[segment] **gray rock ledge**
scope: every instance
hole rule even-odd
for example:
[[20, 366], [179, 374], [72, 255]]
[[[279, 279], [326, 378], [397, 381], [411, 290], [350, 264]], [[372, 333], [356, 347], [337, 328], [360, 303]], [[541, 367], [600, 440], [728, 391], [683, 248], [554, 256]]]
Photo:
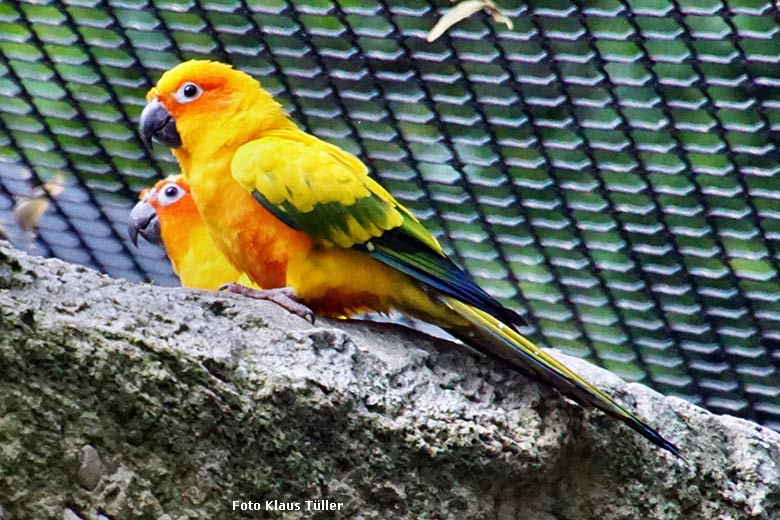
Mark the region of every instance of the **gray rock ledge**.
[[[576, 359], [565, 358], [582, 375], [607, 390], [678, 444], [689, 464], [676, 460], [617, 422], [547, 392], [503, 366], [450, 343], [390, 325], [321, 320], [314, 326], [270, 304], [230, 295], [134, 284], [111, 279], [79, 266], [26, 256], [0, 243], [0, 518], [9, 519], [126, 520], [130, 519], [349, 518], [583, 520], [644, 519], [727, 520], [780, 518], [780, 434], [741, 419], [714, 415], [676, 398], [666, 398], [640, 385], [627, 384], [607, 372]], [[306, 511], [306, 499], [342, 503], [340, 511]], [[301, 511], [265, 511], [266, 501], [300, 505]], [[233, 501], [252, 502], [262, 510], [233, 511]]]

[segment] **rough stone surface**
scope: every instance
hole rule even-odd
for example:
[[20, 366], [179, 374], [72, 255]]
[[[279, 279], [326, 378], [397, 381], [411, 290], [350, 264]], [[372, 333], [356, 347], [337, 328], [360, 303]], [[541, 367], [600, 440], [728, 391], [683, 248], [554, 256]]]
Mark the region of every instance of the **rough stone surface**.
[[[679, 445], [689, 464], [658, 450], [623, 425], [545, 391], [499, 363], [475, 355], [458, 346], [394, 326], [321, 320], [314, 326], [270, 304], [229, 295], [124, 283], [60, 261], [32, 258], [0, 244], [0, 503], [6, 519], [94, 519], [351, 518], [583, 520], [644, 519], [780, 519], [780, 435], [752, 423], [710, 413], [678, 399], [666, 398], [573, 358], [565, 361], [647, 419]], [[341, 512], [232, 511], [233, 501], [300, 503], [318, 498], [343, 503]], [[99, 472], [87, 469], [91, 491], [79, 484], [87, 444], [99, 453]]]

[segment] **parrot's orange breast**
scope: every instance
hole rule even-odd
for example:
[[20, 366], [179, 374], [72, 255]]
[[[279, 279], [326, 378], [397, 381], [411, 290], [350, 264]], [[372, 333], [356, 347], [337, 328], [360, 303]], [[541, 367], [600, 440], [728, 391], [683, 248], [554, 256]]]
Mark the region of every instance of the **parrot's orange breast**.
[[[227, 174], [221, 178], [212, 174], [211, 178], [197, 175], [197, 171], [193, 171], [190, 177], [193, 195], [206, 225], [216, 245], [239, 271], [246, 274], [255, 284], [267, 289], [287, 286], [286, 272], [291, 256], [304, 254], [313, 246], [308, 236], [285, 225], [261, 206]], [[216, 176], [217, 183], [212, 182]]]

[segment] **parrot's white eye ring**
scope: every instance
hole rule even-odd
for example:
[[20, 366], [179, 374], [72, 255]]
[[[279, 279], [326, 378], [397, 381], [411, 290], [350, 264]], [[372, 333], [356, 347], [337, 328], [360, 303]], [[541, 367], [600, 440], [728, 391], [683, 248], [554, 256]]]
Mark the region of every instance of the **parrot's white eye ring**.
[[185, 104], [191, 102], [200, 97], [203, 91], [201, 87], [196, 84], [192, 82], [187, 82], [180, 86], [174, 95], [174, 98], [180, 103]]
[[162, 186], [158, 193], [157, 198], [160, 205], [165, 206], [172, 204], [180, 199], [185, 195], [185, 191], [176, 184], [170, 183]]

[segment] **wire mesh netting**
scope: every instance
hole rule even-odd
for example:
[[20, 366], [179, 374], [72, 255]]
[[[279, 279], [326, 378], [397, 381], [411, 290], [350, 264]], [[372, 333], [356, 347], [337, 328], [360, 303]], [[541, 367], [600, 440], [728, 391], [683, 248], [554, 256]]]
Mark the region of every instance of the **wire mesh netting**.
[[[775, 3], [752, 0], [713, 1], [564, 0], [504, 1], [500, 7], [515, 26], [511, 31], [483, 12], [459, 23], [432, 44], [424, 38], [450, 3], [445, 1], [200, 0], [3, 0], [0, 9], [0, 222], [15, 243], [34, 252], [84, 264], [119, 278], [177, 284], [162, 251], [146, 245], [134, 250], [126, 237], [127, 216], [140, 190], [178, 169], [168, 151], [144, 149], [136, 128], [146, 91], [166, 69], [188, 58], [209, 58], [229, 62], [256, 77], [283, 102], [293, 118], [307, 130], [360, 156], [387, 188], [427, 223], [449, 252], [493, 294], [528, 317], [535, 340], [587, 358], [625, 377], [709, 407], [780, 428], [780, 354], [774, 352], [780, 340], [780, 221], [777, 142], [780, 125], [780, 10]], [[57, 175], [65, 175], [65, 189], [57, 197], [41, 194], [50, 203], [33, 236], [14, 227], [14, 202]]]

